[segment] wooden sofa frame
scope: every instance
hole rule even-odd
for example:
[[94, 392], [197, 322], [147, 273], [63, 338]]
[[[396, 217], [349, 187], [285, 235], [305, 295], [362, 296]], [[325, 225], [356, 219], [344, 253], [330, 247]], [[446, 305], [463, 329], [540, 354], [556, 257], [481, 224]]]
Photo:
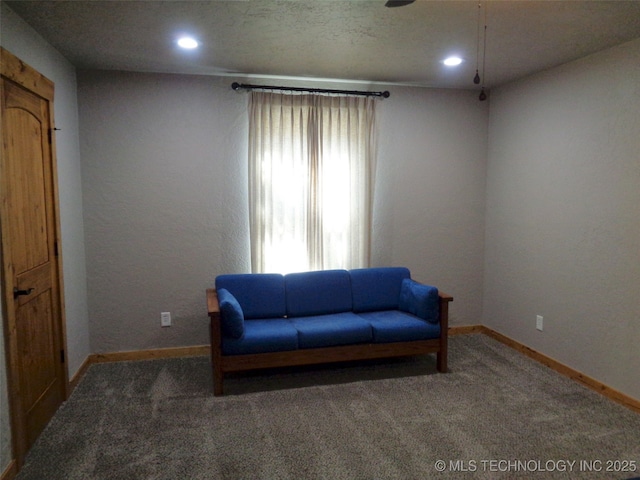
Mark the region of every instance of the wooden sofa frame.
[[220, 311], [216, 289], [207, 289], [207, 303], [210, 322], [211, 356], [213, 372], [213, 389], [215, 397], [223, 394], [223, 382], [225, 373], [270, 368], [383, 358], [408, 356], [437, 353], [437, 371], [447, 373], [448, 337], [448, 303], [454, 300], [452, 296], [439, 292], [439, 310], [441, 333], [439, 338], [427, 340], [389, 343], [371, 343], [265, 353], [236, 355], [222, 355], [222, 337]]

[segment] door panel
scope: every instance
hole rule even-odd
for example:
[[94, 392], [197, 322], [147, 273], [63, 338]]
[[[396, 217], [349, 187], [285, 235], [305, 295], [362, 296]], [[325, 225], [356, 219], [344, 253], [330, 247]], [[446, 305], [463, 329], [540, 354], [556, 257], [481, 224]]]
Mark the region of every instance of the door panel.
[[23, 374], [21, 380], [21, 390], [24, 404], [30, 410], [36, 407], [41, 396], [46, 393], [56, 381], [55, 364], [51, 363], [54, 353], [54, 337], [49, 320], [52, 314], [50, 291], [46, 291], [36, 297], [25, 305], [18, 308], [16, 316], [18, 344], [20, 349], [20, 369]]
[[12, 247], [12, 260], [17, 275], [47, 261], [48, 257], [44, 172], [43, 158], [46, 154], [41, 141], [46, 135], [47, 128], [42, 119], [41, 104], [44, 100], [9, 82], [5, 82], [5, 108], [3, 112], [3, 124], [9, 129], [6, 133], [9, 140], [4, 149], [8, 160], [6, 174], [12, 185], [11, 189], [7, 192], [9, 209], [16, 214], [7, 219]]
[[[9, 373], [16, 455], [19, 463], [65, 398], [67, 377], [64, 361], [64, 324], [62, 316], [61, 281], [59, 259], [56, 254], [57, 222], [53, 149], [49, 133], [51, 128], [51, 100], [29, 90], [6, 74], [3, 65], [1, 93], [3, 159], [0, 163], [2, 178], [1, 202], [2, 206], [2, 254], [7, 310]], [[27, 67], [20, 63], [20, 74]], [[7, 52], [3, 50], [3, 62]]]

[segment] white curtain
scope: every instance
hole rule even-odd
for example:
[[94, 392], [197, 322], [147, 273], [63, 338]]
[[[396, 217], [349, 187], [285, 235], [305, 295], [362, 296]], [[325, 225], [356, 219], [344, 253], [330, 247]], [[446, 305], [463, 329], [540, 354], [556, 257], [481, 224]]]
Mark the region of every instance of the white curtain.
[[250, 226], [253, 271], [287, 273], [297, 271], [364, 267], [369, 266], [375, 148], [375, 99], [371, 97], [286, 94], [253, 91], [250, 98], [249, 151]]

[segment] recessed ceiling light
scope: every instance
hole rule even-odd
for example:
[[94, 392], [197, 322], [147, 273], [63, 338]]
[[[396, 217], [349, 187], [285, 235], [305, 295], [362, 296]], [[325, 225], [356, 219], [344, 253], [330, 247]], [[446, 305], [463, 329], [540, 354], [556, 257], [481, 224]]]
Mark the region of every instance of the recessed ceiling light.
[[455, 56], [452, 56], [447, 58], [443, 61], [444, 65], [449, 66], [457, 66], [461, 64], [463, 60], [459, 57]]
[[190, 37], [180, 37], [182, 38], [178, 39], [177, 43], [181, 48], [188, 49], [193, 49], [197, 48], [199, 44], [198, 43], [194, 38]]

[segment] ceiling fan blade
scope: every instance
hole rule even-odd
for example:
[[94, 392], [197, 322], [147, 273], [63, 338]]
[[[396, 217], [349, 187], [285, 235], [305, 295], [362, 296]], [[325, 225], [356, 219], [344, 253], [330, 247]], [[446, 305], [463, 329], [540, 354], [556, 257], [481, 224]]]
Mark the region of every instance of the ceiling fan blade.
[[416, 0], [388, 0], [385, 4], [386, 7], [398, 7], [408, 5], [412, 3]]

